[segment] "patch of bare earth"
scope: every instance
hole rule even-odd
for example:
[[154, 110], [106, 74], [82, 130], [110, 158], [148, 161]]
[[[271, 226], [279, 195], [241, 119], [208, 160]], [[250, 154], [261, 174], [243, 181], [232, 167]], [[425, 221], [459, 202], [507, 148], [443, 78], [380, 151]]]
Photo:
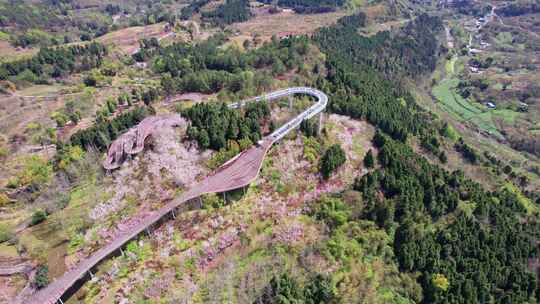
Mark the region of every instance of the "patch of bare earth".
[[155, 38], [159, 38], [164, 36], [168, 33], [165, 30], [165, 23], [159, 23], [151, 25], [131, 27], [112, 32], [105, 35], [96, 39], [97, 41], [107, 45], [113, 44], [121, 51], [126, 54], [131, 54], [136, 51], [139, 47], [139, 41], [144, 38], [146, 39]]
[[33, 55], [37, 53], [38, 52], [38, 48], [27, 48], [13, 47], [8, 41], [4, 41], [0, 40], [0, 58], [1, 58], [0, 62], [3, 61], [14, 60], [19, 59], [23, 57], [28, 57]]
[[260, 35], [263, 40], [269, 39], [274, 35], [284, 32], [294, 32], [298, 34], [308, 34], [313, 32], [318, 28], [330, 25], [334, 23], [340, 18], [348, 14], [342, 11], [320, 14], [298, 14], [289, 11], [285, 11], [274, 14], [270, 14], [267, 8], [259, 10], [256, 10], [255, 17], [245, 22], [233, 24], [231, 27], [242, 35], [246, 35], [250, 36], [256, 34]]

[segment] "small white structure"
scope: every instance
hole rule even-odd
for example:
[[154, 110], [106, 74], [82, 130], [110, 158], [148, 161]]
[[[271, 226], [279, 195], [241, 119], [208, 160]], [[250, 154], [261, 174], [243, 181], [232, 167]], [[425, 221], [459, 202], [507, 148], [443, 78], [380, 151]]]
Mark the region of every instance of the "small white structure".
[[490, 109], [496, 109], [496, 105], [492, 102], [486, 102], [485, 105]]
[[136, 62], [135, 65], [137, 68], [143, 69], [147, 67], [147, 63], [145, 62]]

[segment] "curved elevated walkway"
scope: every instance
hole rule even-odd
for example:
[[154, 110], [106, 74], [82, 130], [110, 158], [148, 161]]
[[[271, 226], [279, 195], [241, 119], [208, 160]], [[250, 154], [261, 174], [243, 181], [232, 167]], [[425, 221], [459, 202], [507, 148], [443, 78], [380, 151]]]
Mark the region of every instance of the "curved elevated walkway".
[[139, 153], [143, 151], [146, 138], [163, 128], [168, 128], [178, 126], [186, 121], [178, 114], [166, 114], [147, 117], [141, 121], [138, 125], [130, 129], [121, 135], [115, 140], [110, 145], [105, 159], [101, 165], [107, 170], [112, 170], [120, 167], [126, 155], [130, 155]]
[[296, 94], [307, 94], [317, 98], [317, 102], [312, 106], [249, 149], [244, 151], [232, 160], [228, 162], [202, 181], [160, 209], [145, 217], [136, 224], [119, 233], [111, 242], [82, 261], [75, 267], [43, 289], [34, 294], [23, 303], [36, 304], [52, 304], [58, 302], [75, 286], [78, 281], [86, 279], [91, 270], [102, 261], [113, 255], [129, 242], [164, 218], [174, 214], [175, 210], [185, 202], [207, 193], [215, 193], [224, 192], [247, 186], [258, 176], [264, 157], [273, 143], [282, 138], [293, 129], [300, 125], [303, 120], [310, 118], [324, 110], [327, 104], [328, 98], [323, 92], [308, 87], [297, 87], [276, 91], [269, 94], [230, 105], [231, 108], [238, 108], [243, 106], [248, 102], [267, 101]]

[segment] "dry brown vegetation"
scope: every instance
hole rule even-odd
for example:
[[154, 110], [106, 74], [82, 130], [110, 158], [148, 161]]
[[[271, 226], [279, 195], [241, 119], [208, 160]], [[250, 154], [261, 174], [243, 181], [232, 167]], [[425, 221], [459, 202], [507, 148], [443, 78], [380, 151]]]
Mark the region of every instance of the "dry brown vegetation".
[[113, 45], [119, 49], [123, 54], [131, 54], [139, 48], [139, 41], [142, 39], [159, 38], [164, 36], [167, 34], [164, 29], [166, 24], [164, 23], [151, 24], [153, 25], [131, 27], [112, 32], [96, 39], [97, 41], [105, 44], [106, 45]]
[[27, 57], [32, 55], [38, 52], [38, 48], [18, 48], [14, 47], [7, 41], [0, 40], [0, 62], [5, 61], [18, 59], [22, 57]]
[[245, 22], [232, 25], [231, 28], [237, 31], [242, 35], [252, 36], [256, 35], [260, 35], [263, 40], [270, 39], [274, 35], [284, 32], [294, 32], [300, 34], [308, 34], [313, 32], [318, 28], [335, 23], [339, 18], [349, 14], [343, 11], [321, 14], [296, 14], [292, 12], [285, 11], [275, 14], [268, 13], [267, 9], [261, 9], [256, 12], [255, 17]]

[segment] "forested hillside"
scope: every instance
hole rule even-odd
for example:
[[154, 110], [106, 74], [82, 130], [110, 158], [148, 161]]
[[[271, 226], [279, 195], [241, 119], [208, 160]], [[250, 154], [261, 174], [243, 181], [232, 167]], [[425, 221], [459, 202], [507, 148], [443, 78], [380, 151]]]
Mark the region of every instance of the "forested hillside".
[[516, 194], [506, 190], [493, 193], [486, 192], [480, 185], [463, 177], [459, 171], [450, 173], [430, 164], [404, 144], [409, 136], [435, 132], [436, 121], [418, 107], [412, 97], [400, 84], [400, 76], [417, 77], [434, 69], [441, 52], [436, 37], [442, 29], [441, 22], [436, 17], [420, 16], [396, 34], [384, 32], [368, 38], [357, 34], [357, 28], [365, 23], [362, 15], [342, 19], [337, 25], [320, 31], [313, 39], [328, 54], [329, 82], [325, 89], [332, 94], [330, 109], [354, 117], [365, 118], [399, 141], [380, 134], [375, 135], [374, 142], [379, 148], [378, 162], [381, 168], [358, 179], [353, 187], [363, 195], [363, 209], [350, 211], [359, 218], [373, 221], [390, 234], [394, 233], [393, 248], [401, 270], [407, 272], [421, 272], [418, 281], [422, 286], [423, 303], [531, 303], [540, 297], [539, 275], [527, 269], [528, 261], [539, 257], [539, 224], [537, 215], [531, 217]]
[[14, 81], [18, 80], [32, 82], [36, 83], [41, 82], [46, 82], [49, 77], [53, 77], [58, 78], [70, 73], [77, 72], [86, 71], [100, 66], [104, 57], [107, 55], [107, 49], [101, 44], [93, 42], [87, 45], [49, 48], [43, 48], [32, 58], [19, 60], [0, 64], [0, 80], [8, 79]]
[[249, 2], [246, 0], [226, 0], [226, 2], [218, 7], [214, 11], [202, 13], [202, 17], [209, 20], [213, 23], [217, 25], [224, 25], [231, 24], [236, 22], [240, 22], [247, 21], [251, 17], [251, 13], [249, 9]]
[[321, 13], [337, 10], [336, 9], [345, 4], [346, 1], [342, 0], [323, 0], [319, 1], [315, 0], [280, 0], [276, 3], [280, 6], [293, 8], [297, 12], [302, 14]]
[[73, 41], [88, 41], [94, 38], [102, 36], [112, 31], [131, 26], [154, 24], [165, 21], [173, 22], [176, 18], [176, 6], [181, 4], [165, 1], [124, 1], [120, 3], [101, 1], [85, 3], [84, 1], [14, 1], [0, 0], [0, 32], [7, 35], [9, 40], [14, 46], [27, 47], [41, 47], [69, 43]]
[[399, 78], [409, 75], [416, 75], [433, 70], [439, 54], [435, 35], [441, 30], [440, 20], [423, 15], [407, 26], [403, 31], [392, 37], [389, 32], [383, 32], [371, 37], [363, 37], [357, 33], [358, 27], [365, 25], [365, 15], [361, 14], [343, 18], [335, 26], [323, 29], [314, 36], [314, 40], [328, 56], [327, 64], [330, 71], [328, 81], [331, 86], [327, 88], [334, 95], [331, 99], [330, 108], [338, 113], [346, 114], [356, 118], [365, 118], [396, 138], [405, 141], [408, 135], [423, 133], [431, 125], [429, 115], [418, 107], [409, 93], [400, 85]]
[[362, 211], [363, 217], [370, 219], [389, 232], [395, 229], [394, 250], [401, 269], [408, 272], [420, 271], [419, 281], [422, 285], [424, 296], [423, 303], [483, 303], [495, 301], [495, 303], [531, 303], [540, 296], [539, 276], [527, 269], [529, 260], [540, 257], [539, 238], [540, 224], [536, 218], [529, 216], [516, 195], [506, 190], [490, 193], [482, 189], [480, 185], [464, 177], [459, 171], [448, 173], [415, 154], [409, 147], [380, 135], [374, 139], [381, 149], [377, 160], [383, 168], [357, 179], [354, 188], [363, 193], [365, 207]]
[[[0, 303], [29, 303], [31, 297], [49, 292], [69, 270], [91, 262], [105, 247], [117, 250], [92, 267], [90, 275], [81, 267], [81, 279], [61, 299], [65, 302], [97, 303], [410, 304], [540, 304], [540, 167], [534, 154], [515, 150], [516, 145], [534, 153], [539, 132], [538, 117], [538, 5], [535, 1], [297, 0], [126, 0], [119, 2], [55, 0], [0, 0], [0, 243]], [[269, 134], [282, 126], [289, 127], [314, 103], [314, 95], [298, 94], [267, 100], [252, 98], [296, 86], [315, 88], [328, 96], [326, 108], [273, 142]], [[231, 103], [241, 101], [242, 108], [230, 108]]]
[[[151, 60], [154, 71], [162, 75], [162, 87], [169, 94], [180, 92], [192, 92], [215, 93], [225, 89], [234, 94], [247, 94], [253, 96], [257, 92], [261, 92], [270, 86], [272, 82], [272, 76], [277, 76], [284, 73], [289, 69], [301, 66], [303, 57], [308, 53], [308, 40], [304, 37], [279, 41], [277, 39], [259, 48], [244, 52], [240, 52], [234, 49], [220, 49], [226, 38], [222, 35], [216, 35], [203, 42], [194, 45], [187, 43], [177, 43], [167, 47], [162, 47], [151, 44], [144, 44], [143, 48], [133, 57], [138, 61]], [[261, 69], [261, 73], [250, 73], [257, 69]]]

